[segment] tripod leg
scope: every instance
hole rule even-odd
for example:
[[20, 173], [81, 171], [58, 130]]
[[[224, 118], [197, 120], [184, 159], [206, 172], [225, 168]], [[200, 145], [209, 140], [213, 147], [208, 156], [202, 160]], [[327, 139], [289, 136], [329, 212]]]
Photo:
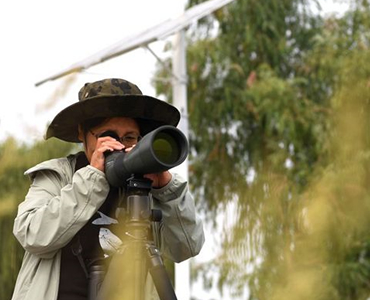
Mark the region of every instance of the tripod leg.
[[115, 254], [110, 263], [110, 265], [98, 295], [97, 300], [143, 300], [145, 297], [145, 284], [147, 271], [146, 267], [145, 250], [145, 245], [141, 241], [137, 242], [132, 242], [123, 249], [122, 253]]
[[177, 300], [177, 298], [170, 280], [163, 263], [162, 259], [158, 250], [154, 245], [149, 245], [147, 248], [149, 271], [151, 275], [158, 294], [161, 300]]

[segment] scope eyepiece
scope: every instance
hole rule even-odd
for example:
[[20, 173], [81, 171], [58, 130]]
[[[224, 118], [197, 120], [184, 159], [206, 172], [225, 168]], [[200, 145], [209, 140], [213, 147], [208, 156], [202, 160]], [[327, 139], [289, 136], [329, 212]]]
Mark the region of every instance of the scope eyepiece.
[[107, 130], [109, 131], [104, 131], [103, 133], [99, 134], [98, 138], [99, 137], [104, 137], [108, 136], [113, 138], [118, 141], [120, 141], [120, 138], [116, 132], [111, 130]]

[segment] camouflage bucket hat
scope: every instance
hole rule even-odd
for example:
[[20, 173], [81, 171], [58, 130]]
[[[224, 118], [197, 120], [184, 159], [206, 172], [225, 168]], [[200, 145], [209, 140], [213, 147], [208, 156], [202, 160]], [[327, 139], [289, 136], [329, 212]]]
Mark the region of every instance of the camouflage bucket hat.
[[143, 95], [139, 88], [134, 84], [122, 79], [105, 79], [91, 83], [86, 83], [81, 89], [78, 94], [79, 102], [72, 104], [58, 113], [48, 127], [46, 132], [45, 139], [55, 137], [68, 142], [81, 142], [78, 138], [78, 125], [87, 120], [95, 118], [106, 117], [128, 117], [137, 119], [143, 135], [163, 125], [171, 125], [176, 126], [180, 119], [180, 113], [175, 107], [161, 100], [149, 96]]

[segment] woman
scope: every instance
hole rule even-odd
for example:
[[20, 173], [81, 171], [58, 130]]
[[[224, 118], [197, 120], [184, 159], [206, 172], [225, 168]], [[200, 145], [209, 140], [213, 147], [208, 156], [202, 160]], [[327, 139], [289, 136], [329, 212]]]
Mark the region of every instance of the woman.
[[[93, 263], [111, 257], [123, 246], [117, 231], [119, 227], [116, 212], [125, 197], [125, 189], [110, 187], [105, 175], [105, 153], [111, 151], [130, 151], [143, 135], [162, 125], [177, 125], [180, 117], [177, 109], [163, 101], [143, 95], [136, 85], [122, 79], [105, 79], [100, 81], [84, 84], [79, 93], [79, 101], [64, 109], [56, 116], [47, 129], [46, 138], [55, 137], [68, 142], [83, 142], [85, 152], [43, 162], [25, 172], [33, 181], [24, 202], [19, 205], [13, 232], [25, 250], [25, 254], [12, 299], [87, 300], [89, 268]], [[154, 207], [161, 209], [163, 216], [159, 226], [154, 226], [153, 237], [164, 256], [178, 262], [198, 254], [204, 242], [204, 235], [201, 223], [195, 213], [194, 202], [188, 191], [187, 183], [177, 175], [167, 171], [157, 174], [149, 174], [145, 176], [153, 181], [151, 193]]]

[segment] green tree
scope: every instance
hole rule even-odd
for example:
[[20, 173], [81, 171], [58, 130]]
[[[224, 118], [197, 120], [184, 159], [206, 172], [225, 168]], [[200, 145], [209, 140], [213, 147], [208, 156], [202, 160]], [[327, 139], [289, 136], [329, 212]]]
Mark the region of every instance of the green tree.
[[302, 219], [305, 226], [294, 235], [294, 249], [285, 254], [284, 259], [277, 263], [285, 270], [279, 274], [281, 284], [274, 284], [271, 299], [286, 299], [287, 294], [291, 295], [290, 299], [367, 299], [369, 294], [368, 282], [370, 274], [369, 237], [370, 193], [368, 186], [369, 175], [370, 149], [368, 129], [370, 124], [370, 104], [369, 90], [370, 66], [368, 62], [370, 58], [369, 52], [359, 49], [355, 49], [341, 59], [337, 75], [337, 87], [331, 101], [332, 113], [328, 121], [331, 129], [328, 142], [328, 152], [330, 159], [326, 167], [315, 171], [311, 181], [300, 196]]
[[[353, 80], [347, 83], [343, 74], [356, 78], [356, 83], [368, 80], [365, 60], [362, 52], [369, 49], [369, 9], [367, 1], [353, 1], [350, 11], [339, 19], [332, 17], [325, 19], [311, 12], [312, 6], [319, 5], [316, 1], [293, 0], [273, 1], [238, 0], [232, 3], [201, 22], [195, 32], [189, 36], [187, 55], [188, 75], [188, 106], [190, 126], [191, 165], [189, 179], [205, 211], [213, 217], [231, 203], [236, 206], [234, 225], [223, 236], [222, 253], [217, 261], [197, 268], [206, 278], [208, 269], [216, 267], [219, 273], [218, 285], [221, 290], [226, 285], [240, 295], [248, 284], [251, 299], [278, 299], [291, 280], [292, 268], [299, 260], [300, 241], [306, 246], [314, 235], [310, 235], [305, 214], [310, 202], [307, 193], [314, 185], [311, 181], [326, 178], [333, 168], [343, 168], [334, 157], [333, 138], [338, 132], [339, 122], [333, 120], [338, 112], [335, 103], [339, 92], [355, 86]], [[322, 299], [350, 299], [359, 290], [362, 283], [346, 278], [346, 261], [349, 257], [356, 258], [367, 249], [365, 236], [361, 235], [358, 240], [347, 240], [355, 243], [357, 248], [348, 247], [345, 253], [340, 251], [332, 257], [341, 263], [325, 282], [332, 288], [321, 292]], [[159, 82], [156, 91], [171, 97], [170, 86]], [[358, 113], [365, 110], [361, 103], [367, 99], [359, 97], [352, 111]], [[334, 247], [338, 234], [326, 235], [327, 245]], [[364, 269], [352, 260], [351, 264], [358, 279]], [[319, 268], [328, 268], [333, 265], [329, 259], [313, 265]], [[300, 293], [306, 297], [296, 299], [319, 299], [316, 294]], [[159, 68], [158, 77], [170, 76], [164, 68]], [[335, 176], [330, 184], [335, 189], [338, 183]], [[343, 169], [344, 177], [352, 172]], [[203, 2], [194, 0], [189, 5]], [[358, 68], [348, 68], [353, 64]]]

